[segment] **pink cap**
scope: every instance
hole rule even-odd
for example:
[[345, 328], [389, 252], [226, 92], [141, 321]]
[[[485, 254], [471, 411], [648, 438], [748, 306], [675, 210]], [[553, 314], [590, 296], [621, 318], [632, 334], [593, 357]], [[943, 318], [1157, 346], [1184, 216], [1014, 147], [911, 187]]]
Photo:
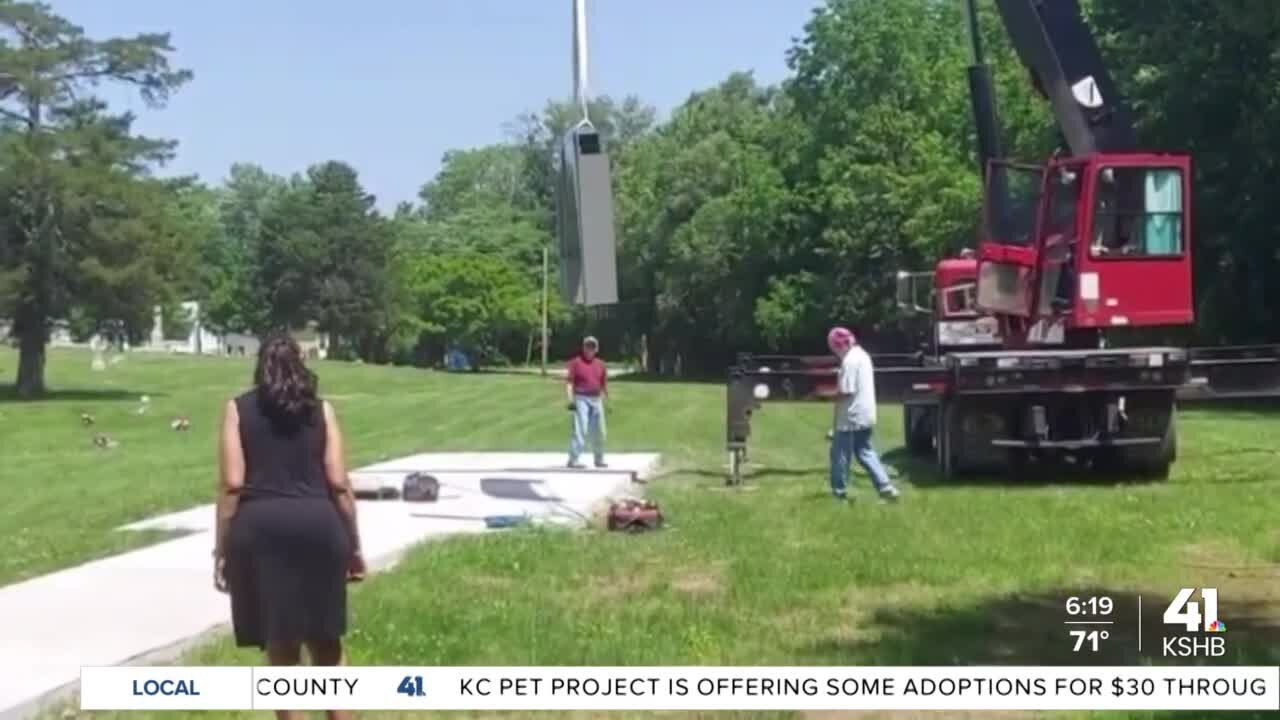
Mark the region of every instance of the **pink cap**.
[[844, 327], [838, 326], [831, 329], [828, 334], [827, 339], [829, 347], [834, 351], [846, 348], [850, 346], [854, 343], [854, 335], [850, 330]]

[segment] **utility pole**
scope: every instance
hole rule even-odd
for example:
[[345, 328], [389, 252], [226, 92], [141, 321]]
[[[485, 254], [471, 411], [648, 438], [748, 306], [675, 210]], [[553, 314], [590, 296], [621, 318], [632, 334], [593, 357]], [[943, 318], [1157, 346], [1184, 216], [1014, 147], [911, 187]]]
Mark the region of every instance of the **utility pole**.
[[542, 310], [541, 333], [541, 375], [545, 376], [547, 372], [548, 354], [548, 314], [549, 254], [548, 247], [544, 244], [542, 255]]

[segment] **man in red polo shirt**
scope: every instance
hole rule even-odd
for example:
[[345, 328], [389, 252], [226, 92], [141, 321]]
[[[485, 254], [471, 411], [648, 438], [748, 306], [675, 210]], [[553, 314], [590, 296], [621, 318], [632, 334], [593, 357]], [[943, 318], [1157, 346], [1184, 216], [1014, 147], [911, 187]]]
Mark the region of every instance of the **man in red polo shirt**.
[[607, 395], [607, 370], [604, 362], [598, 355], [598, 341], [589, 335], [583, 341], [580, 352], [567, 365], [566, 391], [568, 407], [572, 414], [572, 429], [568, 466], [572, 468], [582, 468], [579, 458], [586, 446], [586, 434], [590, 432], [595, 464], [596, 468], [605, 468], [604, 449], [605, 425], [604, 402]]

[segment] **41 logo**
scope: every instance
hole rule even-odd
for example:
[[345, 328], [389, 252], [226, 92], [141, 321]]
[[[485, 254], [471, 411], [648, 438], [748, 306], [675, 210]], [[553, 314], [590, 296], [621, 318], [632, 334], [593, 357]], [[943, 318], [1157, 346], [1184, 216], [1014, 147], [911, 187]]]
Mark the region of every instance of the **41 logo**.
[[1219, 633], [1225, 633], [1227, 627], [1218, 617], [1218, 593], [1216, 588], [1200, 588], [1199, 592], [1203, 607], [1203, 613], [1199, 602], [1192, 600], [1197, 588], [1181, 588], [1164, 612], [1162, 621], [1167, 625], [1180, 626], [1188, 633], [1212, 633], [1216, 635], [1207, 636], [1183, 634], [1163, 637], [1163, 656], [1168, 657], [1220, 657], [1225, 654], [1225, 638]]

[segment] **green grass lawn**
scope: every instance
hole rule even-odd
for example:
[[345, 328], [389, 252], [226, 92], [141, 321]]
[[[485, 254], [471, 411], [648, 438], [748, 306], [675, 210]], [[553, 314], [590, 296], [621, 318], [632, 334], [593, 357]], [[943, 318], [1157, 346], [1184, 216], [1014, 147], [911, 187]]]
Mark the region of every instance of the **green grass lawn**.
[[[1062, 623], [1068, 595], [1108, 594], [1120, 613], [1132, 613], [1138, 594], [1161, 611], [1180, 586], [1218, 586], [1231, 663], [1280, 663], [1280, 530], [1275, 522], [1280, 506], [1280, 412], [1187, 410], [1181, 413], [1179, 459], [1170, 481], [1155, 484], [977, 481], [941, 485], [931, 468], [901, 457], [898, 409], [884, 407], [877, 445], [901, 475], [903, 504], [880, 506], [861, 477], [855, 502], [841, 506], [829, 500], [825, 477], [828, 407], [814, 404], [768, 405], [757, 415], [752, 459], [759, 467], [742, 490], [723, 489], [723, 387], [711, 385], [614, 381], [609, 422], [612, 449], [662, 451], [668, 472], [650, 486], [670, 520], [669, 530], [642, 536], [529, 530], [432, 543], [411, 554], [395, 571], [377, 576], [353, 590], [351, 661], [379, 665], [773, 665], [1138, 664], [1134, 622], [1117, 624], [1101, 652], [1087, 658], [1074, 654]], [[49, 363], [54, 398], [34, 405], [0, 400], [1, 483], [11, 499], [0, 528], [10, 547], [0, 558], [0, 583], [15, 581], [148, 541], [113, 529], [123, 523], [211, 500], [214, 475], [214, 426], [220, 403], [245, 383], [252, 368], [242, 360], [134, 356], [104, 372], [92, 373], [85, 353], [55, 353]], [[427, 450], [563, 449], [567, 428], [558, 381], [514, 375], [448, 375], [404, 369], [318, 364], [322, 387], [344, 420], [353, 465]], [[253, 664], [261, 659], [222, 641], [194, 653], [190, 663]], [[192, 432], [174, 433], [167, 422], [178, 413], [192, 417]], [[100, 451], [90, 442], [95, 431], [109, 433], [120, 446]], [[1144, 636], [1158, 636], [1160, 612], [1147, 609]], [[2, 351], [0, 377], [11, 376], [16, 356]], [[143, 393], [152, 397], [147, 415], [134, 414]], [[81, 426], [81, 412], [94, 414], [94, 426]], [[1157, 713], [1105, 717], [1176, 717]]]

